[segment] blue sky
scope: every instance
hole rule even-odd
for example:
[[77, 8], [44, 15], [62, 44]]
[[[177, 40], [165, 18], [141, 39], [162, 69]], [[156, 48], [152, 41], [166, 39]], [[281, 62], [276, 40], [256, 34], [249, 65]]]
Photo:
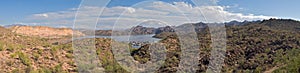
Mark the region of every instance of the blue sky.
[[[49, 22], [48, 26], [49, 25], [56, 25], [54, 24], [50, 24], [51, 21], [58, 20], [62, 20], [60, 19], [56, 19], [52, 18], [42, 20], [29, 18], [36, 14], [44, 14], [51, 13], [64, 14], [64, 12], [72, 12], [71, 8], [76, 8], [80, 5], [81, 1], [82, 0], [3, 0], [0, 4], [0, 9], [2, 9], [0, 15], [0, 25], [5, 25], [18, 23], [22, 23], [30, 25], [30, 23], [41, 23], [42, 26], [42, 22]], [[286, 1], [280, 0], [219, 0], [217, 4], [221, 7], [224, 8], [224, 11], [238, 15], [243, 13], [244, 17], [249, 17], [246, 15], [263, 16], [269, 16], [283, 18], [287, 18], [300, 19], [300, 7], [300, 0], [290, 0]], [[112, 7], [130, 7], [130, 6], [140, 2], [143, 0], [112, 0], [107, 7], [108, 8], [115, 9]], [[183, 0], [162, 0], [160, 1], [168, 3], [179, 2], [183, 2], [187, 4], [191, 4], [191, 1]], [[66, 18], [65, 22], [71, 21], [75, 17], [71, 17], [67, 18]], [[56, 24], [60, 24], [58, 21]], [[109, 25], [109, 22], [105, 22], [108, 23]]]
[[2, 9], [0, 15], [0, 24], [12, 24], [16, 22], [20, 21], [27, 16], [38, 13], [49, 12], [56, 11], [65, 10], [69, 8], [79, 7], [77, 6], [80, 4], [80, 0], [2, 0], [2, 2], [0, 2], [0, 9]]

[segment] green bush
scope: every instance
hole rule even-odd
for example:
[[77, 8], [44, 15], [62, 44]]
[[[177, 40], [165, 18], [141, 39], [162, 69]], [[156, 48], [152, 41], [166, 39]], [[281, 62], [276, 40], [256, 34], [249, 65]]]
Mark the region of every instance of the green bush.
[[4, 44], [2, 43], [0, 43], [0, 51], [4, 51], [5, 49], [4, 48]]
[[73, 58], [73, 54], [67, 53], [66, 56], [68, 58]]
[[18, 52], [20, 51], [16, 52], [19, 57], [19, 58], [24, 65], [30, 66], [31, 65], [31, 61], [29, 57], [25, 54], [22, 52]]
[[12, 45], [7, 45], [7, 46], [6, 50], [8, 51], [12, 51], [11, 52], [15, 50], [15, 47]]
[[62, 73], [63, 72], [62, 67], [62, 65], [60, 64], [56, 66], [52, 69], [52, 73]]
[[39, 72], [37, 73], [52, 73], [50, 69], [46, 68], [44, 68], [36, 70]]
[[0, 51], [6, 50], [0, 46]]
[[51, 50], [51, 54], [54, 55], [55, 55], [55, 54], [60, 48], [60, 46], [52, 46]]
[[18, 69], [15, 69], [10, 72], [12, 73], [21, 73], [23, 72]]
[[300, 55], [300, 49], [291, 49], [293, 50], [288, 50], [286, 53], [286, 55], [283, 55], [285, 56], [280, 58], [283, 60], [279, 61], [285, 65], [281, 65], [281, 67], [273, 72], [276, 73], [281, 73], [285, 72], [294, 73], [299, 73], [300, 67], [300, 57], [299, 59]]
[[33, 52], [33, 54], [31, 55], [33, 55], [35, 60], [39, 60], [38, 59], [40, 56], [41, 55], [37, 52]]

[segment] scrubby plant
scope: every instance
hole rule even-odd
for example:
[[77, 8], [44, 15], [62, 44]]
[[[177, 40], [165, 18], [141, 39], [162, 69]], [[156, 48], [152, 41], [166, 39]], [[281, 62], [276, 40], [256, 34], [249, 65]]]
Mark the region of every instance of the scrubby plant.
[[4, 51], [5, 50], [4, 46], [5, 44], [1, 42], [0, 43], [0, 51]]
[[60, 65], [56, 65], [53, 69], [52, 67], [52, 73], [63, 73], [62, 66], [62, 64], [58, 64]]
[[19, 69], [15, 69], [10, 72], [12, 73], [21, 73], [23, 72]]
[[61, 49], [61, 47], [59, 46], [51, 46], [53, 47], [49, 50], [51, 50], [51, 54], [54, 55], [56, 54], [59, 49]]
[[68, 58], [73, 58], [73, 54], [67, 53], [66, 56]]
[[28, 55], [22, 52], [19, 51], [17, 52], [16, 53], [23, 64], [29, 66], [31, 65], [31, 61]]
[[299, 73], [300, 67], [300, 57], [299, 59], [300, 55], [300, 49], [294, 49], [287, 51], [287, 54], [285, 56], [287, 57], [280, 57], [285, 60], [282, 61], [280, 61], [286, 65], [280, 65], [284, 67], [282, 67], [274, 71], [274, 73], [280, 73], [284, 72], [295, 73]]
[[35, 60], [39, 60], [38, 59], [40, 56], [41, 55], [37, 52], [33, 52], [32, 54]]
[[29, 56], [24, 55], [20, 55], [20, 59], [23, 64], [29, 66], [31, 65], [31, 60], [27, 57]]
[[15, 48], [13, 45], [7, 45], [7, 46], [6, 50], [12, 52], [16, 49]]
[[1, 51], [5, 50], [1, 44], [0, 47], [0, 51]]
[[39, 69], [38, 72], [39, 73], [52, 73], [52, 71], [50, 69], [46, 68], [41, 68], [43, 69]]
[[7, 60], [6, 65], [11, 66], [15, 63], [12, 61], [8, 61]]

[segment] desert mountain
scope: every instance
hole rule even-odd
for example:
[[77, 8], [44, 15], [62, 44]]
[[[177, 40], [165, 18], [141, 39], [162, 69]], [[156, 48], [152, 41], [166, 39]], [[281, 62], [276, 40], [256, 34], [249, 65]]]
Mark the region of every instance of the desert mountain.
[[141, 35], [154, 34], [156, 30], [155, 28], [147, 27], [140, 26], [136, 26], [129, 29], [123, 30], [113, 30], [115, 31], [111, 30], [97, 30], [95, 31], [95, 35], [108, 36], [112, 35], [113, 33], [117, 35], [130, 35], [128, 34], [133, 35]]
[[84, 34], [78, 31], [73, 31], [72, 29], [66, 28], [54, 28], [43, 26], [12, 26], [14, 27], [9, 27], [10, 30], [15, 33], [29, 36], [36, 36], [43, 37], [54, 38], [58, 38], [62, 36], [72, 36], [74, 32], [75, 33], [77, 34], [75, 35], [84, 35]]
[[[293, 20], [271, 19], [269, 20], [243, 23], [243, 25], [238, 25], [226, 26], [226, 32], [227, 40], [225, 57], [222, 72], [227, 73], [261, 73], [265, 72], [282, 73], [299, 73], [300, 67], [300, 33], [295, 31], [299, 29], [291, 26], [299, 26], [299, 22]], [[55, 39], [39, 37], [40, 32], [38, 32], [30, 28], [26, 28], [32, 32], [36, 32], [33, 38], [29, 34], [19, 33], [16, 32], [17, 27], [8, 29], [0, 27], [0, 65], [0, 72], [3, 73], [79, 73], [78, 65], [75, 63], [73, 53], [72, 42], [70, 42], [59, 44], [54, 44], [50, 41]], [[172, 73], [177, 71], [181, 57], [180, 39], [175, 35], [163, 36], [163, 39], [156, 43], [163, 44], [166, 48], [166, 59], [164, 63], [156, 72], [159, 73]], [[95, 43], [96, 51], [100, 62], [107, 73], [130, 73], [120, 66], [114, 57], [111, 47], [112, 47], [111, 42], [117, 42], [110, 39], [96, 38]], [[206, 28], [207, 24], [194, 23], [193, 26], [199, 26], [195, 28], [201, 29], [202, 32], [198, 32], [199, 49], [200, 51], [197, 68], [197, 73], [205, 72], [210, 62], [212, 39], [208, 29]], [[130, 49], [131, 55], [136, 61], [142, 64], [149, 62], [151, 55], [149, 48], [152, 44], [148, 44], [138, 48], [133, 48], [131, 47], [123, 49]], [[169, 32], [163, 32], [160, 34], [174, 32], [169, 26], [167, 29], [160, 29]], [[80, 68], [89, 68], [81, 64]], [[61, 29], [58, 30], [54, 29], [56, 31], [65, 31]], [[183, 25], [179, 27], [181, 28], [187, 27]], [[120, 43], [124, 46], [128, 44]], [[53, 30], [50, 28], [44, 28], [47, 29]], [[286, 27], [283, 25], [289, 25]], [[38, 29], [42, 31], [44, 29]], [[86, 72], [85, 70], [80, 72]], [[141, 31], [145, 30], [138, 30]]]
[[[272, 19], [268, 20], [262, 21], [258, 23], [256, 22], [250, 22], [244, 25], [234, 26], [226, 26], [227, 44], [227, 48], [225, 56], [225, 63], [223, 66], [222, 72], [227, 73], [248, 73], [248, 72], [252, 73], [273, 72], [277, 73], [288, 72], [299, 72], [300, 68], [300, 59], [297, 57], [300, 57], [300, 36], [298, 32], [284, 31], [287, 29], [296, 29], [293, 27], [284, 27], [284, 25], [299, 26], [299, 22], [292, 20], [283, 20], [279, 19], [277, 20]], [[165, 73], [176, 72], [176, 68], [178, 67], [180, 60], [180, 42], [176, 35], [170, 35], [170, 33], [162, 33], [158, 35], [166, 34], [167, 36], [164, 35], [164, 40], [161, 41], [168, 47], [168, 57], [165, 63], [158, 71], [160, 73]], [[200, 72], [205, 72], [208, 67], [209, 62], [211, 54], [211, 37], [208, 29], [201, 31], [207, 33], [198, 33], [198, 37], [200, 45], [200, 56], [197, 72], [202, 73]], [[141, 48], [134, 52], [133, 57], [141, 63], [145, 63], [149, 61], [149, 50], [148, 52], [149, 45], [148, 45]], [[268, 26], [264, 24], [269, 23]], [[281, 28], [276, 26], [283, 26]], [[278, 28], [276, 29], [274, 27]]]
[[259, 23], [259, 24], [264, 25], [276, 30], [276, 29], [281, 30], [289, 31], [298, 32], [300, 31], [300, 22], [295, 20], [287, 19], [268, 19], [270, 20], [265, 20]]

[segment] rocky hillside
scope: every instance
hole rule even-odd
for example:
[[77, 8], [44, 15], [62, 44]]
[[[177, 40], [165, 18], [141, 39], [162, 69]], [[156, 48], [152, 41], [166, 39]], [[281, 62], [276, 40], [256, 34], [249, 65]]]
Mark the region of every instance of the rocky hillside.
[[147, 27], [139, 26], [135, 26], [137, 27], [134, 27], [130, 29], [132, 35], [133, 34], [141, 35], [148, 34], [153, 34], [155, 32], [155, 28]]
[[[271, 19], [263, 21], [260, 22], [250, 23], [240, 26], [227, 26], [227, 49], [226, 53], [225, 64], [222, 71], [228, 73], [226, 72], [233, 73], [246, 73], [251, 72], [249, 73], [273, 72], [277, 73], [288, 72], [298, 73], [300, 69], [300, 59], [296, 58], [300, 56], [300, 36], [298, 32], [293, 31], [297, 29], [293, 27], [284, 27], [284, 25], [298, 26], [299, 21], [289, 20], [277, 20]], [[210, 33], [198, 33], [199, 40], [201, 48], [200, 47], [201, 53], [201, 57], [199, 61], [199, 68], [198, 72], [205, 72], [209, 63], [209, 58], [210, 54], [209, 51], [211, 50], [209, 45], [211, 44], [210, 37]], [[174, 55], [181, 54], [178, 52], [179, 48], [174, 47], [169, 49], [177, 49], [177, 51], [173, 51], [173, 56], [170, 56], [169, 59], [174, 59], [166, 63], [167, 67], [163, 67], [163, 70], [157, 70], [160, 72], [174, 72], [175, 68], [178, 67], [178, 61], [180, 57]], [[172, 33], [163, 33], [156, 36], [166, 39], [162, 41], [167, 43], [176, 41], [174, 45], [178, 45], [179, 41], [175, 34], [169, 35]], [[207, 28], [204, 32], [210, 32]], [[282, 26], [282, 28], [276, 27], [277, 26]], [[140, 50], [146, 52], [148, 50]], [[290, 22], [284, 24], [283, 22]], [[267, 25], [266, 23], [271, 23]], [[175, 59], [172, 58], [176, 57]], [[148, 46], [143, 46], [146, 47]], [[144, 62], [146, 61], [141, 61]]]
[[76, 35], [84, 35], [84, 34], [80, 32], [74, 31], [72, 29], [66, 28], [54, 28], [43, 26], [15, 26], [8, 28], [13, 31], [12, 32], [19, 34], [20, 34], [28, 36], [35, 36], [53, 38], [57, 38], [61, 36], [72, 36], [73, 33], [76, 33]]
[[289, 19], [271, 19], [269, 20], [265, 20], [261, 22], [260, 23], [260, 24], [265, 25], [273, 29], [278, 29], [287, 31], [298, 32], [300, 31], [300, 22], [298, 21], [293, 20]]
[[113, 31], [111, 30], [96, 30], [95, 33], [95, 35], [107, 36], [111, 36]]
[[[137, 35], [154, 34], [159, 34], [164, 32], [175, 32], [175, 29], [172, 28], [184, 28], [191, 24], [195, 27], [196, 32], [200, 32], [200, 33], [206, 29], [208, 26], [206, 25], [210, 23], [204, 23], [200, 22], [198, 23], [189, 23], [177, 26], [168, 26], [155, 28], [139, 26], [133, 27], [131, 29], [120, 31], [115, 31], [113, 32], [118, 34], [125, 35], [129, 35], [127, 34], [123, 34], [121, 33], [126, 33], [131, 32], [131, 35]], [[289, 19], [268, 19], [270, 20], [256, 21], [246, 21], [242, 22], [234, 21], [223, 23], [227, 26], [238, 26], [250, 24], [259, 24], [270, 27], [270, 28], [275, 29], [279, 29], [287, 31], [294, 31], [298, 32], [300, 29], [300, 22], [298, 21], [293, 20]], [[96, 33], [96, 35], [109, 36], [112, 34], [112, 30], [97, 30]], [[169, 34], [171, 33], [167, 33]]]
[[[0, 65], [0, 73], [77, 73], [78, 71], [77, 66], [74, 61], [72, 44], [71, 42], [67, 43], [54, 43], [50, 41], [56, 41], [63, 42], [56, 39], [39, 37], [29, 37], [28, 35], [24, 36], [24, 34], [20, 34], [18, 33], [12, 32], [12, 30], [1, 27], [0, 28], [0, 60], [1, 58]], [[105, 46], [101, 44], [109, 44], [107, 43], [111, 41], [108, 39], [98, 39], [99, 43], [97, 43], [97, 48], [108, 48]], [[71, 38], [61, 37], [66, 39], [70, 39]], [[108, 42], [103, 42], [103, 41], [107, 41]], [[112, 64], [114, 63], [109, 63]]]
[[[223, 67], [222, 72], [227, 73], [285, 73], [289, 72], [294, 73], [298, 73], [300, 69], [300, 59], [297, 57], [300, 57], [300, 37], [299, 33], [277, 29], [256, 22], [252, 22], [244, 25], [234, 26], [226, 26], [227, 38], [227, 48]], [[166, 46], [167, 52], [167, 58], [162, 66], [155, 72], [160, 73], [172, 73], [176, 72], [180, 61], [180, 57], [181, 53], [179, 39], [174, 35], [170, 35], [163, 37], [165, 38], [159, 42]], [[198, 32], [198, 36], [200, 48], [199, 47], [200, 53], [199, 64], [197, 69], [197, 73], [201, 73], [206, 71], [210, 59], [211, 43], [211, 37], [209, 33], [209, 29], [203, 29], [203, 32], [199, 33]], [[142, 64], [147, 63], [150, 59], [149, 44], [142, 47], [138, 49], [131, 49], [133, 58]], [[110, 60], [113, 64], [108, 64], [108, 66], [104, 66], [108, 72], [119, 72], [124, 70], [117, 65], [115, 65], [114, 60]], [[109, 65], [112, 65], [116, 68], [109, 68]], [[108, 55], [113, 55], [109, 53]], [[109, 49], [104, 50], [110, 50]]]
[[108, 36], [112, 35], [113, 31], [115, 33], [113, 34], [120, 35], [130, 35], [128, 34], [133, 35], [141, 35], [154, 34], [156, 29], [155, 28], [147, 27], [140, 26], [136, 26], [131, 28], [130, 29], [118, 31], [116, 29], [115, 31], [109, 30], [97, 30], [95, 31], [95, 35]]
[[[225, 55], [224, 66], [223, 64], [222, 72], [227, 73], [294, 73], [300, 73], [300, 36], [299, 32], [295, 31], [298, 28], [290, 27], [284, 27], [284, 29], [290, 28], [294, 30], [283, 30], [283, 28], [275, 27], [280, 22], [286, 22], [286, 20], [271, 20], [262, 21], [249, 23], [237, 26], [226, 26], [227, 38], [227, 49]], [[0, 65], [0, 73], [71, 73], [78, 73], [78, 65], [75, 65], [73, 53], [72, 42], [61, 43], [57, 44], [49, 41], [57, 41], [57, 39], [38, 37], [29, 37], [26, 35], [14, 32], [10, 29], [0, 27]], [[172, 73], [177, 71], [181, 56], [180, 42], [176, 35], [168, 35], [161, 37], [164, 39], [157, 43], [164, 44], [167, 50], [166, 53], [167, 57], [162, 67], [161, 66], [155, 73]], [[100, 62], [107, 73], [129, 73], [118, 64], [114, 58], [111, 48], [111, 43], [116, 41], [109, 39], [96, 38], [95, 41], [96, 52]], [[197, 67], [197, 73], [205, 72], [209, 63], [211, 47], [211, 37], [209, 31], [209, 29], [200, 27], [202, 32], [198, 32], [200, 56]], [[138, 49], [129, 47], [128, 48], [131, 52], [131, 56], [138, 62], [142, 64], [148, 62], [151, 56], [149, 50], [151, 44], [147, 44]], [[295, 23], [299, 23], [298, 21], [288, 20], [288, 22]], [[286, 24], [285, 25], [298, 26], [298, 24]]]

